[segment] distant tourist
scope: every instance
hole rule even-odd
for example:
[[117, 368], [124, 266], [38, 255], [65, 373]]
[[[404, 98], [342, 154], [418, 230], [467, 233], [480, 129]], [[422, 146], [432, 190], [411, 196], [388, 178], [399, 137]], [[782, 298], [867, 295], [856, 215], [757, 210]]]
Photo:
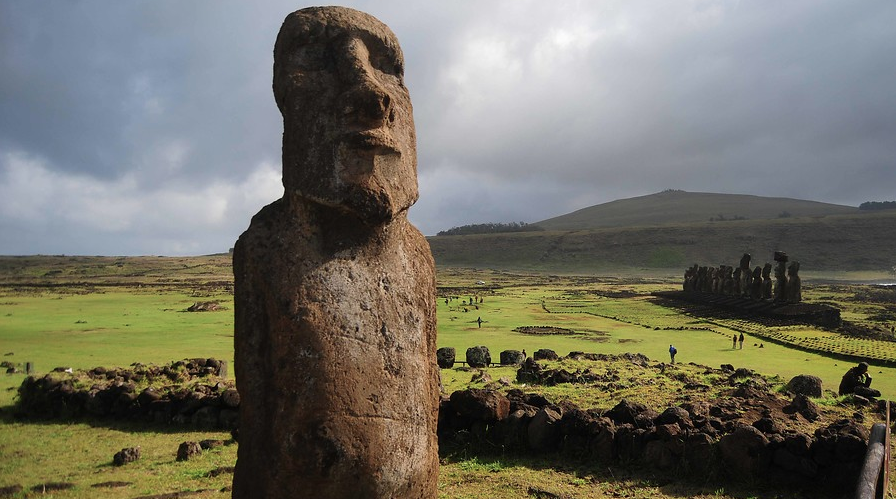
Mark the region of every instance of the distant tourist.
[[670, 344], [669, 351], [671, 359], [671, 363], [674, 364], [675, 362], [675, 355], [677, 354], [677, 350], [674, 346]]
[[743, 349], [743, 345], [745, 338], [743, 334], [744, 333], [740, 333], [739, 337], [740, 349]]
[[732, 348], [735, 349], [737, 348], [737, 341], [738, 339], [736, 334], [732, 335]]
[[868, 364], [865, 362], [861, 362], [856, 366], [849, 369], [842, 378], [838, 391], [840, 395], [853, 394], [859, 395], [865, 397], [880, 397], [881, 393], [877, 390], [869, 388], [873, 379], [868, 374]]
[[483, 321], [482, 321], [481, 317], [478, 317], [477, 319], [478, 327], [481, 328], [481, 325]]

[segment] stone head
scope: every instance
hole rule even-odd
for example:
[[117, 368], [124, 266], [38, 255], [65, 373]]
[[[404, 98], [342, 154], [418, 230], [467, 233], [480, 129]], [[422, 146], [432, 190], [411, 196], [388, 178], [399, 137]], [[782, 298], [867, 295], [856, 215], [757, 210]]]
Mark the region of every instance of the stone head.
[[374, 225], [388, 222], [411, 206], [418, 198], [416, 171], [416, 140], [410, 96], [404, 84], [404, 59], [396, 37], [387, 26], [368, 14], [344, 7], [311, 7], [294, 12], [285, 19], [275, 43], [273, 91], [284, 122], [283, 147], [283, 182], [288, 198], [292, 195], [355, 215], [364, 223]]

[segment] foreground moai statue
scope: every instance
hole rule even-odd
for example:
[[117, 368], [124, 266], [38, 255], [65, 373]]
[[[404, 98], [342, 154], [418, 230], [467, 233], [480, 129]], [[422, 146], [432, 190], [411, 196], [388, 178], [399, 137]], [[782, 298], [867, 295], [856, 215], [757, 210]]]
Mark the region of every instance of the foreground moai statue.
[[236, 381], [241, 397], [238, 458], [233, 483], [233, 498], [436, 498], [438, 463], [436, 431], [439, 387], [436, 348], [434, 263], [426, 239], [407, 221], [406, 211], [417, 199], [415, 133], [410, 98], [403, 81], [403, 57], [394, 33], [372, 16], [343, 7], [301, 9], [286, 17], [275, 44], [273, 85], [276, 102], [283, 116], [283, 197], [259, 211], [234, 248]]

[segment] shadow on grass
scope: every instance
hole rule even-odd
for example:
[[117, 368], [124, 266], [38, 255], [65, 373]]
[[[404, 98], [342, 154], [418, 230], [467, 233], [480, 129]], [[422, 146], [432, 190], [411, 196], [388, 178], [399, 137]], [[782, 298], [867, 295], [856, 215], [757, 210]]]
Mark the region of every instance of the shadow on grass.
[[16, 407], [12, 405], [0, 406], [0, 425], [15, 424], [45, 426], [79, 424], [87, 425], [94, 428], [100, 428], [128, 433], [154, 433], [167, 434], [190, 433], [228, 433], [229, 430], [217, 428], [196, 427], [189, 424], [161, 423], [150, 421], [108, 417], [104, 418], [96, 417], [86, 417], [42, 419], [17, 415]]
[[[515, 467], [538, 471], [549, 471], [569, 474], [571, 482], [578, 481], [583, 483], [602, 484], [609, 497], [653, 497], [656, 491], [670, 497], [696, 497], [770, 499], [784, 497], [799, 499], [807, 498], [828, 497], [817, 490], [804, 490], [765, 483], [758, 480], [733, 480], [723, 477], [719, 470], [712, 470], [706, 474], [684, 473], [678, 470], [661, 471], [637, 462], [628, 463], [617, 461], [611, 463], [601, 462], [583, 457], [575, 457], [559, 451], [539, 453], [528, 451], [516, 451], [478, 446], [451, 444], [442, 444], [439, 451], [441, 465], [457, 465], [461, 471], [472, 476], [498, 473]], [[536, 473], [527, 485], [527, 497], [542, 499], [565, 499], [578, 496], [561, 491], [556, 485], [556, 480], [539, 481]]]

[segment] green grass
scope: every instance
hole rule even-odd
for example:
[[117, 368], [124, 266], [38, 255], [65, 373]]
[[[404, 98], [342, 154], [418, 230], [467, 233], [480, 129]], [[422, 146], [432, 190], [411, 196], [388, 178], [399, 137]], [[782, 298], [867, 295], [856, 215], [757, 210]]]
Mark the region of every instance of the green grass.
[[[205, 477], [209, 472], [221, 467], [232, 466], [236, 458], [236, 445], [231, 445], [205, 451], [200, 457], [186, 462], [177, 462], [175, 458], [179, 443], [189, 440], [198, 441], [205, 439], [229, 440], [229, 434], [218, 432], [193, 432], [175, 428], [120, 425], [106, 426], [94, 426], [87, 423], [19, 423], [4, 420], [0, 441], [0, 452], [5, 456], [0, 461], [0, 486], [16, 483], [28, 488], [48, 482], [69, 482], [77, 484], [75, 489], [41, 497], [83, 497], [128, 498], [165, 492], [211, 489], [215, 491], [195, 497], [224, 497], [216, 492], [230, 483], [233, 475], [226, 473], [213, 477]], [[141, 457], [138, 461], [119, 467], [112, 465], [113, 455], [124, 447], [141, 446]], [[98, 489], [90, 486], [106, 482], [129, 482], [128, 486]]]

